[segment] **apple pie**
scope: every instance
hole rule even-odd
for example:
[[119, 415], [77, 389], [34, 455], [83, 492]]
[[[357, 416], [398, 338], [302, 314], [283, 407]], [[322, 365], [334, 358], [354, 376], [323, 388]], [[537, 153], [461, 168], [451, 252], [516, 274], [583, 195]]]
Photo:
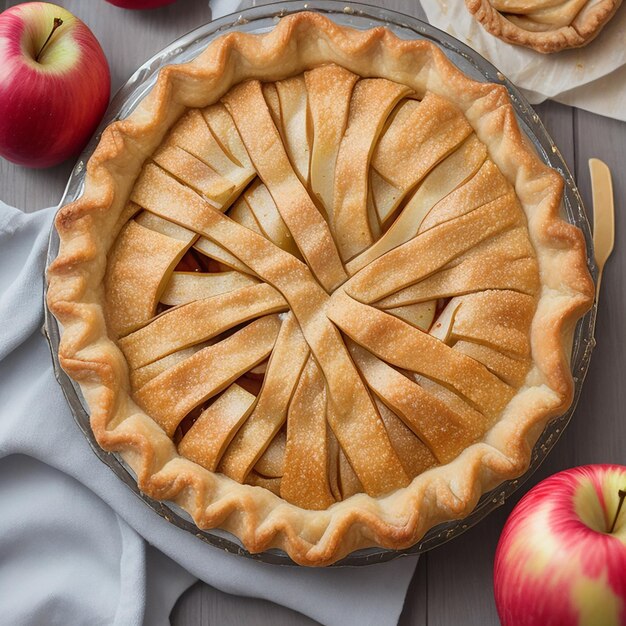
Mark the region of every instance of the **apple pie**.
[[326, 566], [360, 547], [410, 547], [434, 524], [468, 515], [483, 492], [526, 471], [532, 446], [548, 421], [568, 408], [574, 389], [569, 366], [573, 329], [594, 298], [582, 233], [560, 217], [563, 179], [542, 163], [521, 133], [504, 87], [474, 82], [458, 70], [433, 43], [401, 40], [384, 28], [361, 31], [343, 27], [318, 14], [303, 12], [284, 18], [266, 35], [231, 33], [217, 39], [191, 64], [164, 67], [153, 90], [129, 117], [109, 125], [88, 164], [83, 195], [56, 216], [61, 251], [49, 269], [48, 303], [63, 329], [59, 355], [63, 368], [80, 385], [90, 410], [92, 429], [102, 448], [121, 454], [145, 494], [183, 506], [200, 529], [221, 528], [234, 533], [250, 552], [281, 548], [300, 564]]
[[623, 0], [465, 0], [466, 6], [476, 19], [492, 34], [507, 42], [528, 47], [542, 53], [551, 53], [566, 49], [584, 46], [594, 39], [613, 16], [621, 4]]

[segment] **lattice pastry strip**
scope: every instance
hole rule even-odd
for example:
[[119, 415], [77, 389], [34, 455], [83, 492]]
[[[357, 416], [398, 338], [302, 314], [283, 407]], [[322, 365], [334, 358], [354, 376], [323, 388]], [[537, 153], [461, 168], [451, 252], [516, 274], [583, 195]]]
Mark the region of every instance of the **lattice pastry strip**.
[[435, 205], [476, 173], [486, 159], [486, 148], [472, 133], [461, 145], [430, 172], [410, 198], [400, 214], [385, 233], [370, 247], [346, 265], [351, 276], [368, 264], [392, 249], [408, 241], [416, 235], [423, 220]]
[[531, 364], [530, 358], [513, 357], [503, 353], [493, 347], [464, 340], [458, 340], [452, 348], [461, 352], [482, 363], [491, 371], [506, 383], [515, 388], [519, 388], [523, 384]]
[[176, 226], [178, 237], [171, 236], [172, 229], [166, 234], [142, 225], [140, 221], [130, 220], [122, 230], [110, 254], [104, 284], [107, 307], [107, 322], [112, 333], [116, 336], [122, 336], [145, 324], [153, 317], [161, 294], [165, 288], [169, 275], [185, 252], [197, 237], [195, 233]]
[[282, 130], [282, 123], [281, 116], [280, 101], [275, 83], [261, 83], [261, 90], [269, 112], [276, 129], [280, 134]]
[[333, 221], [333, 208], [335, 171], [338, 152], [347, 125], [352, 91], [359, 77], [346, 69], [332, 64], [312, 69], [304, 74], [308, 95], [308, 102], [312, 126], [313, 138], [310, 167], [310, 183], [312, 191], [319, 199], [327, 214], [329, 221]]
[[[434, 166], [457, 148], [459, 144], [472, 133], [471, 127], [459, 109], [444, 98], [428, 92], [421, 101], [407, 100], [400, 104], [390, 124], [376, 145], [372, 158], [372, 167], [380, 176], [378, 184], [372, 184], [375, 204], [381, 222], [385, 223], [394, 213], [405, 194], [415, 187]], [[379, 184], [386, 180], [388, 185]]]
[[249, 154], [259, 175], [271, 193], [282, 218], [292, 234], [297, 245], [313, 272], [325, 289], [331, 290], [344, 280], [346, 276], [329, 228], [292, 168], [277, 130], [269, 112], [258, 81], [249, 81], [234, 88], [225, 96], [224, 101], [234, 119]]
[[[418, 233], [424, 232], [438, 225], [468, 213], [476, 209], [506, 197], [510, 203], [518, 205], [514, 191], [510, 184], [505, 179], [491, 160], [487, 159], [475, 175], [470, 178], [462, 185], [441, 199], [425, 216], [419, 225]], [[520, 207], [519, 214], [523, 215]]]
[[245, 164], [237, 163], [230, 158], [207, 124], [205, 119], [199, 110], [193, 109], [186, 113], [183, 117], [174, 127], [162, 147], [175, 146], [182, 149], [211, 168], [220, 176], [234, 184], [233, 194], [237, 193], [254, 177], [255, 173], [248, 160]]
[[[194, 232], [170, 221], [159, 217], [147, 211], [142, 211], [138, 205], [134, 205], [137, 211], [141, 211], [135, 217], [135, 221], [139, 224], [144, 227], [172, 238], [177, 239], [186, 243], [190, 241], [194, 244], [198, 236]], [[129, 205], [133, 205], [132, 201]]]
[[436, 298], [448, 298], [473, 292], [491, 289], [508, 289], [534, 296], [539, 288], [537, 266], [537, 262], [534, 256], [519, 256], [520, 252], [516, 247], [516, 239], [521, 240], [522, 245], [530, 247], [527, 236], [523, 228], [517, 228], [505, 232], [479, 245], [473, 250], [458, 257], [438, 271], [422, 280], [376, 302], [376, 306], [386, 309], [427, 301]]
[[253, 273], [248, 267], [233, 255], [223, 248], [212, 241], [204, 237], [199, 237], [193, 247], [204, 255], [226, 266], [246, 274], [252, 275]]
[[256, 400], [255, 396], [236, 384], [232, 384], [207, 408], [200, 415], [182, 439], [178, 445], [178, 452], [211, 471], [215, 471], [223, 453], [239, 428], [245, 421], [252, 410]]
[[419, 475], [437, 464], [437, 459], [419, 437], [390, 409], [376, 397], [375, 402], [393, 446], [398, 454], [407, 474], [412, 478]]
[[280, 496], [280, 487], [281, 479], [268, 477], [263, 476], [253, 471], [246, 477], [245, 484], [246, 484], [263, 488], [273, 493], [277, 496]]
[[165, 145], [152, 155], [152, 159], [161, 167], [176, 177], [215, 204], [216, 208], [228, 205], [235, 192], [235, 184], [219, 174], [212, 168], [204, 162], [185, 150], [175, 145]]
[[355, 343], [350, 343], [350, 351], [369, 386], [373, 391], [428, 447], [439, 463], [445, 463], [456, 457], [460, 451], [484, 434], [488, 421], [485, 416], [476, 411], [455, 412], [443, 402], [439, 401], [414, 382]]
[[170, 276], [168, 284], [160, 298], [160, 302], [169, 306], [176, 306], [181, 305], [231, 292], [258, 282], [250, 276], [233, 271], [203, 273], [179, 271], [174, 271]]
[[[517, 225], [523, 221], [518, 205], [509, 197], [503, 197], [450, 221], [441, 224], [419, 235], [407, 242], [389, 251], [365, 267], [348, 281], [343, 287], [346, 292], [361, 301], [366, 303], [375, 302], [428, 276], [473, 247], [505, 230]], [[439, 245], [441, 238], [445, 238], [446, 246]]]
[[230, 115], [222, 103], [217, 103], [201, 110], [202, 115], [209, 128], [219, 143], [221, 148], [233, 162], [247, 172], [255, 172], [244, 145], [233, 121]]
[[335, 292], [327, 313], [339, 328], [357, 343], [385, 361], [404, 369], [423, 374], [456, 390], [488, 417], [493, 418], [499, 414], [514, 394], [514, 390], [500, 380], [479, 363], [453, 350], [443, 342], [389, 314], [358, 302], [342, 292]]
[[338, 474], [337, 478], [339, 491], [341, 495], [342, 499], [346, 499], [354, 495], [365, 491], [364, 487], [341, 446], [338, 451]]
[[327, 509], [335, 500], [331, 492], [328, 474], [328, 450], [326, 414], [327, 404], [325, 381], [321, 371], [313, 358], [310, 355], [301, 374], [289, 408], [287, 424], [287, 438], [285, 452], [285, 466], [280, 488], [281, 497], [299, 506], [309, 509]]
[[285, 430], [281, 430], [271, 441], [268, 446], [254, 466], [254, 471], [263, 476], [271, 478], [278, 478], [282, 477], [284, 473], [285, 463], [286, 435]]
[[479, 436], [480, 431], [485, 432], [494, 423], [495, 419], [485, 415], [470, 405], [467, 400], [458, 395], [456, 392], [434, 380], [428, 378], [414, 372], [405, 371], [406, 378], [411, 378], [421, 387], [423, 391], [429, 395], [435, 400], [447, 406], [451, 411], [460, 416], [462, 421]]
[[237, 434], [221, 461], [219, 471], [240, 482], [244, 481], [250, 470], [255, 464], [286, 420], [288, 408], [303, 368], [309, 354], [309, 349], [293, 313], [288, 313], [284, 320], [268, 365], [267, 370], [255, 409]]
[[137, 401], [164, 429], [171, 438], [182, 420], [190, 411], [227, 387], [244, 373], [266, 358], [271, 352], [280, 328], [280, 321], [277, 315], [270, 315], [254, 321], [232, 335], [213, 345], [207, 347], [155, 377], [136, 391], [134, 396]]
[[237, 223], [258, 234], [263, 235], [263, 231], [259, 223], [246, 200], [241, 196], [228, 213], [229, 217]]
[[368, 175], [371, 158], [379, 136], [387, 118], [397, 103], [411, 91], [407, 87], [382, 79], [363, 79], [357, 82], [352, 92], [346, 130], [340, 145], [336, 161], [332, 218], [333, 229], [341, 257], [346, 262], [374, 243], [367, 211]]
[[293, 237], [281, 216], [279, 211], [273, 199], [266, 186], [257, 179], [244, 193], [244, 198], [255, 218], [261, 231], [265, 236], [279, 247], [300, 259], [302, 258]]
[[518, 358], [526, 358], [530, 356], [530, 344], [528, 332], [535, 309], [535, 300], [531, 296], [507, 290], [487, 290], [466, 295], [453, 299], [459, 301], [459, 306], [454, 318], [450, 337], [452, 341], [464, 339], [489, 346]]
[[156, 318], [148, 325], [120, 340], [120, 345], [130, 366], [136, 368], [146, 365], [173, 352], [210, 339], [237, 325], [260, 316], [287, 309], [287, 304], [282, 296], [268, 284], [261, 283], [243, 287], [237, 290], [193, 302], [167, 311]]
[[216, 342], [216, 340], [210, 340], [175, 352], [169, 355], [138, 368], [130, 370], [130, 378], [133, 389], [138, 389], [151, 380], [168, 369], [178, 364], [202, 349]]
[[308, 185], [309, 179], [311, 143], [311, 132], [309, 126], [307, 91], [304, 76], [300, 75], [295, 77], [275, 82], [279, 102], [282, 131], [282, 135], [287, 153], [295, 171], [303, 185]]

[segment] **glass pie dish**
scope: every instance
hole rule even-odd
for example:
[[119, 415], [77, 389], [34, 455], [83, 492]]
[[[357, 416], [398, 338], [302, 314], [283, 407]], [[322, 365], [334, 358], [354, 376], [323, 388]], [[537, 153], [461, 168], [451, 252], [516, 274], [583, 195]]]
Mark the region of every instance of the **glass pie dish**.
[[[438, 46], [460, 70], [473, 79], [483, 82], [500, 83], [507, 88], [522, 131], [543, 161], [561, 174], [566, 182], [562, 212], [566, 219], [580, 228], [585, 236], [589, 268], [593, 277], [598, 273], [592, 263], [591, 238], [583, 207], [572, 179], [557, 149], [531, 108], [499, 72], [471, 51], [444, 34], [417, 20], [392, 12], [363, 5], [346, 5], [333, 2], [308, 3], [288, 2], [249, 9], [235, 16], [228, 16], [196, 30], [175, 42], [141, 67], [122, 89], [113, 101], [101, 128], [115, 120], [127, 117], [152, 87], [159, 69], [167, 64], [187, 62], [200, 53], [213, 38], [226, 32], [237, 31], [260, 33], [270, 30], [280, 17], [303, 9], [314, 10], [328, 15], [338, 23], [360, 29], [383, 25], [401, 38], [428, 40]], [[58, 377], [76, 419], [98, 456], [113, 469], [120, 478], [155, 510], [170, 522], [223, 549], [270, 563], [281, 564], [293, 563], [285, 553], [275, 550], [252, 555], [245, 551], [232, 535], [218, 530], [200, 531], [183, 511], [174, 505], [154, 501], [139, 492], [133, 474], [117, 455], [105, 452], [96, 443], [80, 391], [65, 375], [56, 362], [59, 340], [59, 327], [47, 312], [46, 327]], [[414, 546], [406, 551], [375, 548], [355, 552], [341, 561], [340, 565], [362, 565], [388, 560], [403, 554], [418, 553], [436, 546], [458, 534], [481, 519], [491, 510], [504, 501], [540, 463], [556, 440], [572, 414], [573, 406], [567, 414], [551, 422], [535, 448], [529, 472], [522, 478], [507, 482], [484, 496], [474, 511], [465, 519], [446, 523], [431, 530]], [[576, 386], [575, 400], [578, 396], [593, 346], [594, 308], [577, 326], [572, 357], [572, 370]], [[85, 165], [99, 140], [97, 135], [79, 161], [72, 174], [61, 205], [74, 201], [83, 192]], [[53, 230], [48, 259], [53, 259], [58, 251], [58, 238]]]

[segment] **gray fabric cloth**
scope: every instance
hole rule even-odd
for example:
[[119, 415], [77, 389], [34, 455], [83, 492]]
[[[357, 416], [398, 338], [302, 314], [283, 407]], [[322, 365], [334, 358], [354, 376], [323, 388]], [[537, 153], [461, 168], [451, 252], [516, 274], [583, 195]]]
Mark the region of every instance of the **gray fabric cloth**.
[[181, 593], [198, 578], [219, 589], [232, 594], [262, 598], [284, 605], [329, 625], [390, 626], [397, 623], [417, 559], [405, 558], [386, 564], [369, 567], [320, 570], [272, 566], [230, 555], [207, 545], [162, 519], [133, 494], [95, 455], [71, 415], [53, 373], [49, 349], [41, 330], [43, 319], [42, 297], [45, 256], [54, 208], [27, 215], [0, 202], [0, 604], [5, 624], [71, 624], [160, 625], [169, 623], [169, 612]]

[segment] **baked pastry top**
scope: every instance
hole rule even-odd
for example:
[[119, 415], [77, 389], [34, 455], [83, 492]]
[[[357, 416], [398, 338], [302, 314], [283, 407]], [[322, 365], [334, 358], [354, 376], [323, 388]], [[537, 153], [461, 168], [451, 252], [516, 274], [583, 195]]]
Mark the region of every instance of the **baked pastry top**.
[[594, 39], [605, 25], [613, 16], [621, 4], [622, 0], [465, 0], [467, 8], [482, 25], [492, 34], [510, 43], [522, 45], [536, 50], [542, 53], [553, 53], [564, 49], [584, 46]]
[[56, 221], [62, 249], [49, 271], [48, 304], [63, 326], [60, 356], [64, 369], [79, 382], [90, 407], [93, 432], [103, 448], [118, 451], [136, 474], [140, 488], [154, 498], [173, 500], [190, 512], [199, 528], [222, 527], [235, 533], [250, 551], [280, 547], [299, 563], [324, 566], [363, 546], [408, 547], [435, 523], [468, 514], [483, 491], [525, 471], [531, 447], [548, 420], [571, 403], [572, 383], [568, 364], [573, 326], [591, 303], [593, 292], [581, 233], [559, 217], [562, 181], [527, 148], [503, 88], [470, 81], [427, 41], [401, 41], [383, 29], [352, 31], [313, 13], [285, 17], [269, 35], [230, 34], [215, 41], [191, 64], [164, 68], [152, 93], [128, 119], [113, 123], [90, 160], [83, 197], [60, 211]]

